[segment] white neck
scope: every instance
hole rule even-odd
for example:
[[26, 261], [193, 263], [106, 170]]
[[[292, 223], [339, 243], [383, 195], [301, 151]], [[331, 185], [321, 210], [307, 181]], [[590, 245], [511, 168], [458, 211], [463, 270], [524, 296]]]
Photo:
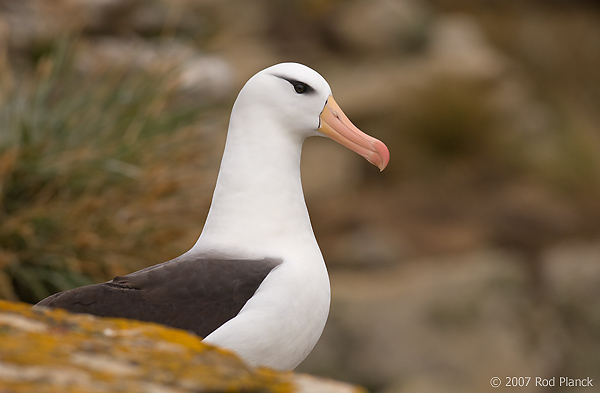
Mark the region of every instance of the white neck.
[[264, 114], [240, 110], [234, 106], [224, 153], [210, 210], [202, 234], [190, 252], [213, 253], [262, 257], [282, 257], [291, 248], [310, 245], [317, 247], [303, 195], [300, 172], [300, 161], [303, 138], [282, 132], [281, 124]]

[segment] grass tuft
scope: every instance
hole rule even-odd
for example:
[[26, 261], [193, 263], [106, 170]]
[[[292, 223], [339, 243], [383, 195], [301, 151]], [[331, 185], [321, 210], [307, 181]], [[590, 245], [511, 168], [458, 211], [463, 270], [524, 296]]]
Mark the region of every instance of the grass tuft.
[[[114, 193], [125, 199], [136, 192], [136, 186], [141, 174], [138, 165], [149, 142], [155, 136], [176, 130], [194, 122], [196, 115], [191, 110], [170, 105], [175, 92], [164, 76], [160, 77], [139, 70], [106, 68], [84, 72], [78, 69], [76, 58], [79, 43], [77, 38], [63, 38], [32, 57], [29, 71], [16, 72], [5, 54], [0, 57], [0, 281], [12, 288], [4, 288], [0, 296], [34, 302], [54, 292], [90, 283], [112, 273], [92, 263], [107, 256], [93, 254], [97, 238], [110, 234], [122, 235], [116, 208], [107, 204], [118, 200]], [[108, 207], [102, 214], [94, 213], [100, 207]]]

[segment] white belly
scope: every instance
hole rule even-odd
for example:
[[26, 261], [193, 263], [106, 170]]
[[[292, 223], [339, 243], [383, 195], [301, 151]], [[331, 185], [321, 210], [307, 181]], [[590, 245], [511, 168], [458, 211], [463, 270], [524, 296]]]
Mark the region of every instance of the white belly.
[[234, 351], [249, 364], [255, 366], [265, 366], [280, 370], [291, 370], [301, 363], [311, 351], [320, 337], [326, 322], [329, 311], [330, 297], [329, 279], [322, 258], [318, 268], [313, 264], [312, 269], [302, 268], [302, 265], [285, 262], [270, 273], [265, 279], [255, 294], [246, 304], [237, 316], [230, 320], [206, 337], [204, 341]]

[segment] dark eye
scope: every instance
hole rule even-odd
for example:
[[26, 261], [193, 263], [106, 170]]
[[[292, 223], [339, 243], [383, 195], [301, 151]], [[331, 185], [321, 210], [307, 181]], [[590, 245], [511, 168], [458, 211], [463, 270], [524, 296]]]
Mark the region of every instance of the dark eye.
[[293, 83], [294, 89], [298, 94], [302, 94], [306, 93], [309, 89], [308, 85], [304, 84], [306, 83], [299, 82], [295, 82]]
[[310, 94], [314, 92], [314, 88], [307, 84], [303, 82], [293, 79], [288, 78], [283, 76], [273, 75], [275, 76], [285, 80], [291, 84], [297, 94]]

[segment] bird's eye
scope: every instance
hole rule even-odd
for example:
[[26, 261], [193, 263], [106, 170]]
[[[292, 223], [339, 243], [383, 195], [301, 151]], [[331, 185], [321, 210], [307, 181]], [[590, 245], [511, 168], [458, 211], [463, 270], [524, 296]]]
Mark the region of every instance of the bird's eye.
[[293, 83], [294, 89], [298, 94], [303, 94], [307, 92], [309, 89], [308, 85], [304, 84], [306, 83], [298, 82]]
[[314, 88], [307, 84], [303, 82], [285, 77], [276, 75], [273, 75], [285, 80], [291, 84], [297, 94], [309, 94], [315, 92]]

